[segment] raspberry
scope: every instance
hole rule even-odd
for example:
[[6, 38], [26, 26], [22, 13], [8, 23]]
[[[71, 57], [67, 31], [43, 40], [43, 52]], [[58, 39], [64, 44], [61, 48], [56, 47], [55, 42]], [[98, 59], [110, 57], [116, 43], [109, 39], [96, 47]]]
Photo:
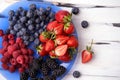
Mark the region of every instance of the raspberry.
[[19, 55], [17, 58], [17, 62], [20, 64], [23, 64], [24, 62], [24, 56], [23, 55]]
[[8, 63], [8, 58], [4, 56], [1, 58], [1, 62], [4, 63]]
[[10, 61], [11, 64], [13, 65], [17, 65], [17, 62], [15, 58], [12, 58]]
[[25, 68], [23, 67], [21, 67], [17, 70], [21, 73], [25, 71]]
[[8, 41], [4, 40], [2, 42], [2, 46], [5, 47], [7, 47], [9, 45]]
[[8, 40], [8, 36], [7, 35], [3, 35], [2, 37], [3, 41], [6, 40]]
[[30, 62], [29, 61], [29, 57], [26, 55], [24, 55], [25, 64], [26, 63]]
[[11, 65], [10, 67], [9, 65], [9, 70], [11, 73], [15, 72], [16, 69], [15, 66]]
[[4, 55], [4, 53], [7, 52], [3, 49], [0, 49], [0, 54]]
[[2, 66], [2, 67], [4, 70], [8, 70], [9, 66], [7, 64], [3, 63]]
[[33, 55], [33, 50], [29, 49], [28, 50], [29, 55]]
[[16, 67], [17, 68], [23, 67], [22, 66], [21, 64], [17, 64]]
[[14, 39], [10, 39], [9, 42], [9, 44], [13, 45], [15, 42], [15, 40]]
[[5, 52], [4, 55], [5, 57], [10, 58], [11, 58], [11, 55], [7, 52]]
[[28, 53], [27, 49], [23, 48], [21, 48], [22, 54], [27, 55], [25, 54], [29, 54]]
[[11, 39], [9, 40], [14, 39], [14, 35], [13, 34], [9, 34], [8, 37], [8, 39]]
[[26, 72], [24, 72], [20, 74], [20, 80], [28, 80], [29, 76], [30, 75]]
[[0, 37], [4, 35], [4, 33], [2, 29], [0, 29]]
[[19, 43], [19, 45], [21, 48], [25, 48], [27, 46], [23, 43]]
[[12, 55], [14, 58], [17, 58], [22, 52], [19, 50], [17, 50], [13, 52]]
[[15, 52], [16, 48], [16, 47], [12, 45], [8, 46], [8, 53], [11, 54], [13, 53], [14, 50]]
[[20, 49], [19, 44], [18, 45], [17, 43], [13, 45], [13, 48]]
[[18, 37], [16, 40], [16, 43], [23, 43], [23, 42], [22, 38]]

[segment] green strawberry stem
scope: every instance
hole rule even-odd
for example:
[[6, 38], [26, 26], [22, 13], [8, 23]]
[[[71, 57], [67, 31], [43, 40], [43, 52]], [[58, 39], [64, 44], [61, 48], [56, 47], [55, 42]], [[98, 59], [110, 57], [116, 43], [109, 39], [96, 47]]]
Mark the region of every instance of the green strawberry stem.
[[90, 46], [86, 46], [86, 50], [90, 52], [93, 52], [91, 51], [93, 43], [93, 38], [92, 40]]

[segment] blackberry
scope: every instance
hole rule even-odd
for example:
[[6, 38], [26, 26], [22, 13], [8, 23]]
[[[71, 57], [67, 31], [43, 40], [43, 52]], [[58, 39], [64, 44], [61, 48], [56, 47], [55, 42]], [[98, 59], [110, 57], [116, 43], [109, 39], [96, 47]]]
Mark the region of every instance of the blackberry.
[[43, 63], [41, 62], [43, 62], [43, 57], [39, 56], [41, 57], [38, 57], [39, 62]]
[[47, 76], [46, 76], [42, 79], [45, 80], [56, 80], [56, 78], [49, 75]]
[[26, 72], [24, 72], [20, 74], [20, 80], [28, 80], [29, 74]]
[[58, 64], [56, 63], [55, 59], [47, 58], [46, 61], [48, 67], [53, 70], [57, 68], [58, 68]]
[[32, 4], [28, 7], [32, 10], [35, 10], [36, 8], [36, 4]]
[[59, 66], [59, 68], [52, 71], [52, 75], [56, 77], [63, 75], [66, 71], [66, 68], [62, 66]]
[[49, 73], [49, 68], [45, 62], [43, 63], [42, 63], [41, 67], [41, 71], [44, 76], [47, 76]]
[[36, 80], [43, 80], [43, 78], [39, 78]]
[[79, 13], [79, 8], [75, 7], [72, 9], [72, 13], [76, 15]]
[[80, 73], [79, 71], [75, 71], [74, 70], [73, 75], [75, 78], [79, 78], [81, 74]]
[[38, 78], [32, 78], [29, 80], [38, 80]]
[[41, 65], [40, 62], [40, 60], [38, 59], [34, 59], [32, 65], [32, 66], [35, 70], [39, 70]]
[[86, 21], [83, 21], [82, 20], [81, 25], [83, 28], [87, 28], [89, 25], [90, 24]]
[[38, 72], [34, 69], [32, 68], [30, 68], [28, 72], [29, 72], [29, 76], [32, 78], [35, 78], [36, 77]]

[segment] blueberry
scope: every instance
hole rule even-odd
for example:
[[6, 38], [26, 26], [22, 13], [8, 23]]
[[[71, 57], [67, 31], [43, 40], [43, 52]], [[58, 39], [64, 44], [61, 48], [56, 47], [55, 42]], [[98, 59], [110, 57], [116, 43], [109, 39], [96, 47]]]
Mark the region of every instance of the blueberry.
[[47, 17], [50, 13], [51, 12], [46, 10], [45, 13], [45, 14]]
[[20, 30], [19, 29], [17, 24], [14, 25], [14, 30], [16, 31]]
[[19, 19], [21, 20], [20, 21], [23, 23], [25, 23], [27, 21], [27, 17], [23, 17]]
[[35, 21], [36, 23], [40, 23], [40, 19], [38, 17]]
[[10, 34], [16, 35], [14, 34], [16, 34], [16, 31], [14, 30], [10, 30]]
[[21, 12], [21, 16], [26, 16], [27, 12], [28, 11], [24, 10]]
[[10, 21], [12, 21], [13, 17], [11, 16], [9, 16], [8, 19]]
[[21, 28], [22, 33], [23, 32], [27, 31], [27, 29], [25, 28]]
[[20, 29], [19, 34], [22, 35], [23, 35], [23, 33]]
[[27, 24], [28, 23], [29, 24], [33, 24], [34, 21], [32, 20], [28, 20]]
[[16, 21], [17, 21], [17, 16], [13, 16], [13, 20]]
[[25, 15], [29, 18], [32, 18], [34, 14], [33, 13], [30, 9], [28, 12], [27, 10], [27, 15]]
[[39, 29], [38, 33], [39, 31], [39, 35], [43, 30], [44, 29]]
[[21, 35], [18, 31], [16, 35], [18, 37], [20, 37]]
[[51, 18], [50, 20], [49, 18], [49, 22], [51, 22], [55, 20]]
[[79, 8], [75, 7], [72, 9], [72, 13], [76, 15], [79, 13]]
[[83, 28], [87, 28], [89, 25], [90, 24], [86, 21], [83, 21], [82, 20], [81, 25]]
[[9, 29], [12, 30], [13, 28], [13, 26], [9, 26]]
[[29, 38], [29, 36], [23, 36], [23, 40], [26, 40], [26, 42]]
[[34, 41], [34, 37], [32, 36], [30, 36], [29, 39], [29, 41], [32, 41], [30, 42]]
[[38, 38], [37, 37], [34, 41], [34, 44], [39, 45], [40, 42]]
[[32, 24], [28, 26], [29, 31], [30, 30], [33, 30], [34, 28], [34, 24], [33, 26]]
[[31, 10], [35, 10], [36, 8], [36, 4], [32, 4], [29, 6]]
[[9, 24], [10, 26], [14, 26], [16, 23], [16, 21], [9, 21]]
[[14, 16], [15, 14], [16, 13], [12, 10], [9, 11], [9, 16]]
[[20, 12], [22, 12], [24, 10], [23, 7], [19, 7], [18, 10]]
[[47, 25], [44, 25], [43, 28], [45, 30]]
[[54, 12], [50, 12], [49, 16], [50, 18], [54, 18], [55, 17], [55, 13]]
[[50, 6], [46, 8], [47, 11], [51, 11], [51, 7]]
[[79, 71], [75, 71], [74, 70], [73, 75], [75, 78], [79, 78], [81, 75]]
[[48, 23], [50, 19], [48, 16], [45, 20], [45, 23]]
[[33, 34], [36, 32], [33, 30], [31, 30], [30, 33]]
[[4, 32], [7, 34], [10, 34], [10, 29], [8, 29]]
[[40, 24], [41, 28], [42, 27], [44, 26], [44, 22], [43, 20]]
[[34, 35], [36, 39], [39, 35], [39, 33], [35, 32]]
[[20, 16], [20, 12], [18, 10], [15, 12], [15, 16]]
[[29, 45], [29, 41], [24, 41], [25, 45], [28, 46]]
[[24, 24], [20, 23], [19, 25], [18, 23], [18, 29], [22, 29], [20, 28], [24, 27]]

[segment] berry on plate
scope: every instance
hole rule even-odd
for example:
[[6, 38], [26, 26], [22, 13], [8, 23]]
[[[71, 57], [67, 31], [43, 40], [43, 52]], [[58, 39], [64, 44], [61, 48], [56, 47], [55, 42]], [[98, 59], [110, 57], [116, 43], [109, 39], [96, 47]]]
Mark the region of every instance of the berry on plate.
[[69, 47], [73, 47], [77, 48], [78, 46], [78, 41], [76, 37], [75, 36], [71, 36], [67, 42], [67, 44]]
[[72, 34], [74, 31], [74, 25], [71, 23], [69, 22], [65, 24], [64, 27], [64, 32], [67, 34]]

